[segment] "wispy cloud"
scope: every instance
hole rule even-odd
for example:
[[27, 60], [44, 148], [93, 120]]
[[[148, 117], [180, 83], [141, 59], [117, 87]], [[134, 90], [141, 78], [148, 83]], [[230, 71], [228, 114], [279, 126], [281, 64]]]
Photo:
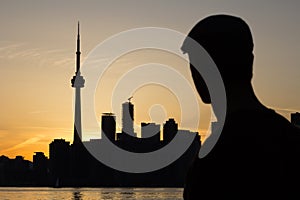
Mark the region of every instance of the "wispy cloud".
[[48, 50], [44, 52], [48, 54], [52, 54], [64, 52], [66, 51], [62, 49], [51, 49], [53, 50]]
[[57, 59], [56, 62], [55, 60], [53, 64], [56, 66], [67, 66], [65, 65], [69, 66], [73, 64], [74, 64], [74, 58], [60, 58], [62, 59]]
[[3, 51], [0, 53], [4, 52], [8, 52], [6, 51], [10, 52], [25, 45], [27, 43], [17, 43], [3, 42], [4, 41], [0, 42], [0, 51]]
[[24, 43], [16, 43], [5, 41], [0, 41], [0, 58], [12, 60], [17, 59], [35, 59], [41, 64], [37, 65], [41, 67], [51, 65], [51, 64], [55, 66], [69, 66], [74, 63], [74, 57], [71, 57], [71, 54], [64, 49], [56, 49], [34, 48], [30, 48], [28, 44]]
[[27, 146], [35, 143], [39, 141], [46, 136], [42, 135], [39, 135], [37, 136], [36, 136], [32, 138], [25, 140], [25, 141], [13, 146], [3, 150], [1, 151], [4, 153], [10, 152], [15, 150], [20, 149]]
[[14, 59], [18, 57], [36, 57], [41, 56], [41, 50], [38, 48], [33, 48], [31, 49], [27, 49], [21, 50], [11, 53], [7, 55], [7, 58], [12, 59]]
[[64, 128], [55, 127], [41, 126], [19, 126], [21, 127], [16, 127], [16, 129], [27, 130], [48, 130], [55, 131], [64, 132], [68, 133], [72, 131], [72, 129]]
[[[59, 68], [63, 67], [67, 68], [75, 66], [75, 62], [74, 51], [73, 53], [66, 49], [47, 49], [43, 47], [32, 48], [29, 44], [25, 43], [20, 43], [8, 41], [0, 41], [0, 58], [5, 59], [11, 60], [20, 59], [24, 59], [28, 60], [30, 59], [37, 63], [35, 66], [40, 68], [49, 67], [49, 66], [53, 67], [59, 67]], [[85, 64], [90, 66], [99, 67], [97, 64], [105, 62], [105, 63], [111, 59], [102, 55], [101, 57], [98, 56], [94, 59], [90, 57], [88, 62]], [[87, 56], [81, 55], [81, 65], [84, 63]]]

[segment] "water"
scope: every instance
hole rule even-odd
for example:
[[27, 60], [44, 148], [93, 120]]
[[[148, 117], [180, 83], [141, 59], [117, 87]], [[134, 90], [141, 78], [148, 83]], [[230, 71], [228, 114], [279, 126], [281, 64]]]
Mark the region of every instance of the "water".
[[7, 187], [0, 188], [0, 199], [3, 200], [183, 200], [182, 196], [183, 188], [41, 188]]

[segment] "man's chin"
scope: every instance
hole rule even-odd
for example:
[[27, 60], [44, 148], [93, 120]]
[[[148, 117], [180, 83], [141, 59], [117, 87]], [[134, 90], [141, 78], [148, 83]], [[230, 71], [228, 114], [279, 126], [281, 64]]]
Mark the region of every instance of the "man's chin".
[[211, 100], [210, 97], [205, 96], [204, 98], [204, 96], [200, 96], [203, 103], [206, 104], [211, 104]]

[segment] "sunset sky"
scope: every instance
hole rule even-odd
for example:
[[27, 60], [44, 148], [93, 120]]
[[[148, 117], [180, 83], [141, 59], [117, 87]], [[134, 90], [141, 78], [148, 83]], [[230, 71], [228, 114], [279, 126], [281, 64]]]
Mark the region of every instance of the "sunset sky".
[[[35, 1], [31, 0], [25, 1], [4, 0], [0, 1], [0, 86], [1, 96], [0, 129], [0, 155], [6, 155], [13, 159], [16, 155], [24, 155], [25, 159], [32, 160], [33, 152], [42, 151], [48, 156], [49, 143], [55, 138], [63, 138], [72, 142], [73, 134], [73, 99], [74, 91], [71, 86], [70, 81], [75, 71], [75, 59], [77, 27], [77, 22], [80, 21], [81, 37], [81, 59], [83, 63], [91, 51], [100, 43], [112, 36], [128, 29], [147, 27], [161, 27], [175, 30], [186, 35], [198, 21], [209, 15], [216, 14], [229, 14], [239, 16], [249, 24], [254, 38], [254, 75], [252, 83], [259, 99], [267, 106], [274, 109], [289, 120], [291, 112], [300, 111], [300, 66], [299, 62], [300, 54], [300, 15], [299, 11], [300, 2], [296, 0], [278, 1], [273, 0], [265, 1], [256, 0], [248, 1], [229, 0], [221, 1], [176, 1], [172, 0], [156, 1], [133, 0], [121, 1], [77, 1]], [[102, 83], [105, 90], [97, 90], [95, 97], [95, 111], [99, 121], [102, 112], [115, 112], [119, 122], [121, 115], [121, 104], [118, 110], [112, 110], [111, 105], [110, 93], [117, 85], [119, 78], [135, 67], [149, 63], [159, 63], [170, 66], [178, 71], [192, 84], [187, 62], [175, 55], [162, 51], [149, 49], [129, 53], [121, 57], [111, 65], [104, 78], [99, 83], [99, 89]], [[135, 107], [136, 124], [153, 121], [157, 123], [162, 123], [170, 117], [174, 117], [179, 123], [181, 114], [179, 101], [175, 94], [166, 88], [154, 84], [150, 84], [140, 88], [134, 92], [132, 101]], [[211, 117], [210, 107], [201, 103], [197, 96], [200, 107], [200, 122], [197, 129], [193, 129], [188, 125], [179, 127], [205, 134], [209, 126]], [[84, 139], [100, 137], [100, 133], [89, 133], [87, 129]], [[88, 123], [88, 119], [83, 119], [83, 123]], [[193, 118], [193, 112], [189, 117]]]

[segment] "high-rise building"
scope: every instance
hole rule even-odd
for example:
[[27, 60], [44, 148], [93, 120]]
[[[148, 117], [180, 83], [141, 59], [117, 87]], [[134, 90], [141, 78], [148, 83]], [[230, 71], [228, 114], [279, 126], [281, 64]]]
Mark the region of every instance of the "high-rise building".
[[84, 86], [85, 81], [83, 77], [82, 75], [81, 77], [80, 66], [80, 53], [81, 55], [80, 48], [80, 40], [79, 25], [79, 21], [78, 23], [78, 27], [77, 42], [76, 61], [76, 68], [75, 77], [74, 75], [71, 81], [72, 87], [75, 88], [75, 103], [74, 122], [74, 131], [73, 144], [78, 144], [81, 142], [82, 136], [81, 117], [81, 88], [85, 87]]
[[41, 174], [45, 174], [47, 173], [48, 163], [48, 159], [44, 154], [43, 152], [35, 152], [35, 155], [33, 155], [33, 169]]
[[164, 124], [163, 127], [163, 140], [165, 143], [169, 143], [176, 135], [178, 131], [178, 125], [173, 118], [168, 119]]
[[134, 131], [134, 105], [129, 101], [122, 104], [122, 133], [125, 133], [132, 136], [135, 136]]
[[102, 134], [105, 134], [107, 138], [111, 141], [115, 141], [116, 139], [116, 122], [115, 115], [112, 113], [103, 113], [101, 119], [101, 124]]
[[291, 123], [300, 128], [300, 113], [298, 112], [294, 113], [291, 113]]
[[152, 123], [148, 123], [142, 122], [141, 125], [141, 137], [144, 138], [148, 138], [152, 137], [154, 138], [158, 141], [160, 141], [160, 125], [158, 124]]
[[70, 172], [70, 142], [68, 142], [63, 139], [53, 139], [55, 140], [51, 142], [49, 146], [49, 150], [50, 168], [50, 172], [54, 179], [62, 179], [68, 176]]
[[35, 152], [35, 155], [33, 155], [33, 169], [36, 181], [40, 184], [43, 184], [47, 183], [48, 167], [48, 159], [44, 154], [43, 152]]

